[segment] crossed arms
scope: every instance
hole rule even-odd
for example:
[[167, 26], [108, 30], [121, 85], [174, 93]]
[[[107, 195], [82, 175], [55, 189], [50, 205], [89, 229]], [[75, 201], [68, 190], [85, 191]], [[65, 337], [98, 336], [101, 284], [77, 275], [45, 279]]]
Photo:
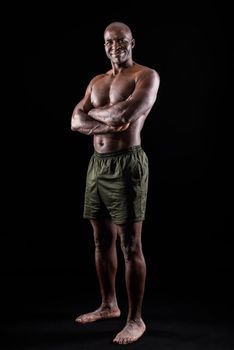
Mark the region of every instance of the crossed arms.
[[101, 78], [99, 76], [94, 78], [88, 86], [84, 97], [75, 107], [72, 115], [71, 124], [71, 129], [87, 135], [95, 135], [120, 132], [126, 130], [129, 126], [132, 123], [142, 116], [146, 116], [151, 109], [156, 99], [159, 85], [159, 76], [153, 69], [142, 70], [137, 78], [134, 91], [126, 100], [117, 102], [113, 104], [109, 104], [98, 108], [94, 108], [91, 102], [91, 95], [92, 87], [96, 80]]

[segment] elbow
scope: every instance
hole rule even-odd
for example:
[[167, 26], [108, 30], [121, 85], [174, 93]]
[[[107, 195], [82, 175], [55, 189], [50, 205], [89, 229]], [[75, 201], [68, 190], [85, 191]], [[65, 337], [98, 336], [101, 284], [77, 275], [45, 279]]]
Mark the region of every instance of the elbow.
[[77, 127], [72, 123], [71, 124], [71, 131], [77, 131]]
[[79, 127], [80, 127], [78, 120], [74, 118], [72, 118], [71, 123], [71, 130], [74, 131], [79, 131]]
[[76, 127], [75, 122], [74, 124], [72, 120], [71, 125], [71, 131], [77, 131], [77, 125]]

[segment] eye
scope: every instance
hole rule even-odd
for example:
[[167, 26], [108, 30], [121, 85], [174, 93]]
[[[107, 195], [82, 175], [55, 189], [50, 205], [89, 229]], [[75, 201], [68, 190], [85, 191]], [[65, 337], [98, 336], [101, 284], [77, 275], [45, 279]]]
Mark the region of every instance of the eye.
[[112, 41], [107, 41], [103, 44], [106, 46], [107, 46], [107, 47], [112, 45]]
[[123, 38], [121, 39], [119, 39], [118, 42], [120, 45], [125, 45], [126, 47], [129, 43], [129, 41]]

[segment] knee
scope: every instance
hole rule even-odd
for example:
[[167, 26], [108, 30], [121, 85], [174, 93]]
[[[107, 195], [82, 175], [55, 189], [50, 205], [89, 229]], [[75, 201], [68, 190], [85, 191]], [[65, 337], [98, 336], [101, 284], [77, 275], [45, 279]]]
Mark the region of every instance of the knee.
[[109, 250], [112, 244], [112, 242], [109, 238], [105, 237], [94, 237], [94, 239], [95, 249], [102, 253], [104, 253]]
[[99, 238], [95, 237], [94, 236], [94, 240], [95, 248], [100, 249], [101, 245], [102, 247], [101, 240]]
[[128, 241], [122, 240], [121, 243], [121, 247], [125, 260], [131, 260], [138, 256], [139, 255], [141, 250], [139, 242], [138, 242], [134, 240]]

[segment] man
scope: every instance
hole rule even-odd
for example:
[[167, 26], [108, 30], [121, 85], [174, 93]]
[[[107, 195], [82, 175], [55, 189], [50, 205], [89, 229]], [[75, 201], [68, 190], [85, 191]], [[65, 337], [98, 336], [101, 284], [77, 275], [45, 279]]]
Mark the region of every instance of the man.
[[120, 312], [116, 298], [115, 281], [117, 266], [116, 240], [119, 235], [125, 263], [125, 276], [128, 299], [128, 315], [125, 327], [116, 336], [112, 342], [120, 344], [128, 344], [140, 339], [146, 328], [141, 316], [146, 274], [146, 266], [142, 250], [141, 239], [142, 226], [145, 215], [148, 181], [148, 159], [141, 146], [141, 139], [140, 134], [146, 118], [155, 102], [159, 86], [159, 76], [156, 71], [133, 61], [132, 56], [132, 50], [135, 44], [130, 28], [122, 22], [114, 22], [107, 26], [104, 32], [104, 40], [105, 52], [111, 63], [112, 69], [105, 73], [94, 77], [89, 84], [83, 98], [74, 109], [71, 121], [71, 130], [93, 136], [94, 153], [90, 159], [87, 174], [84, 209], [84, 217], [90, 220], [93, 230], [95, 246], [95, 262], [100, 286], [102, 301], [101, 305], [97, 310], [78, 316], [75, 321], [82, 324], [102, 319], [120, 317]]

